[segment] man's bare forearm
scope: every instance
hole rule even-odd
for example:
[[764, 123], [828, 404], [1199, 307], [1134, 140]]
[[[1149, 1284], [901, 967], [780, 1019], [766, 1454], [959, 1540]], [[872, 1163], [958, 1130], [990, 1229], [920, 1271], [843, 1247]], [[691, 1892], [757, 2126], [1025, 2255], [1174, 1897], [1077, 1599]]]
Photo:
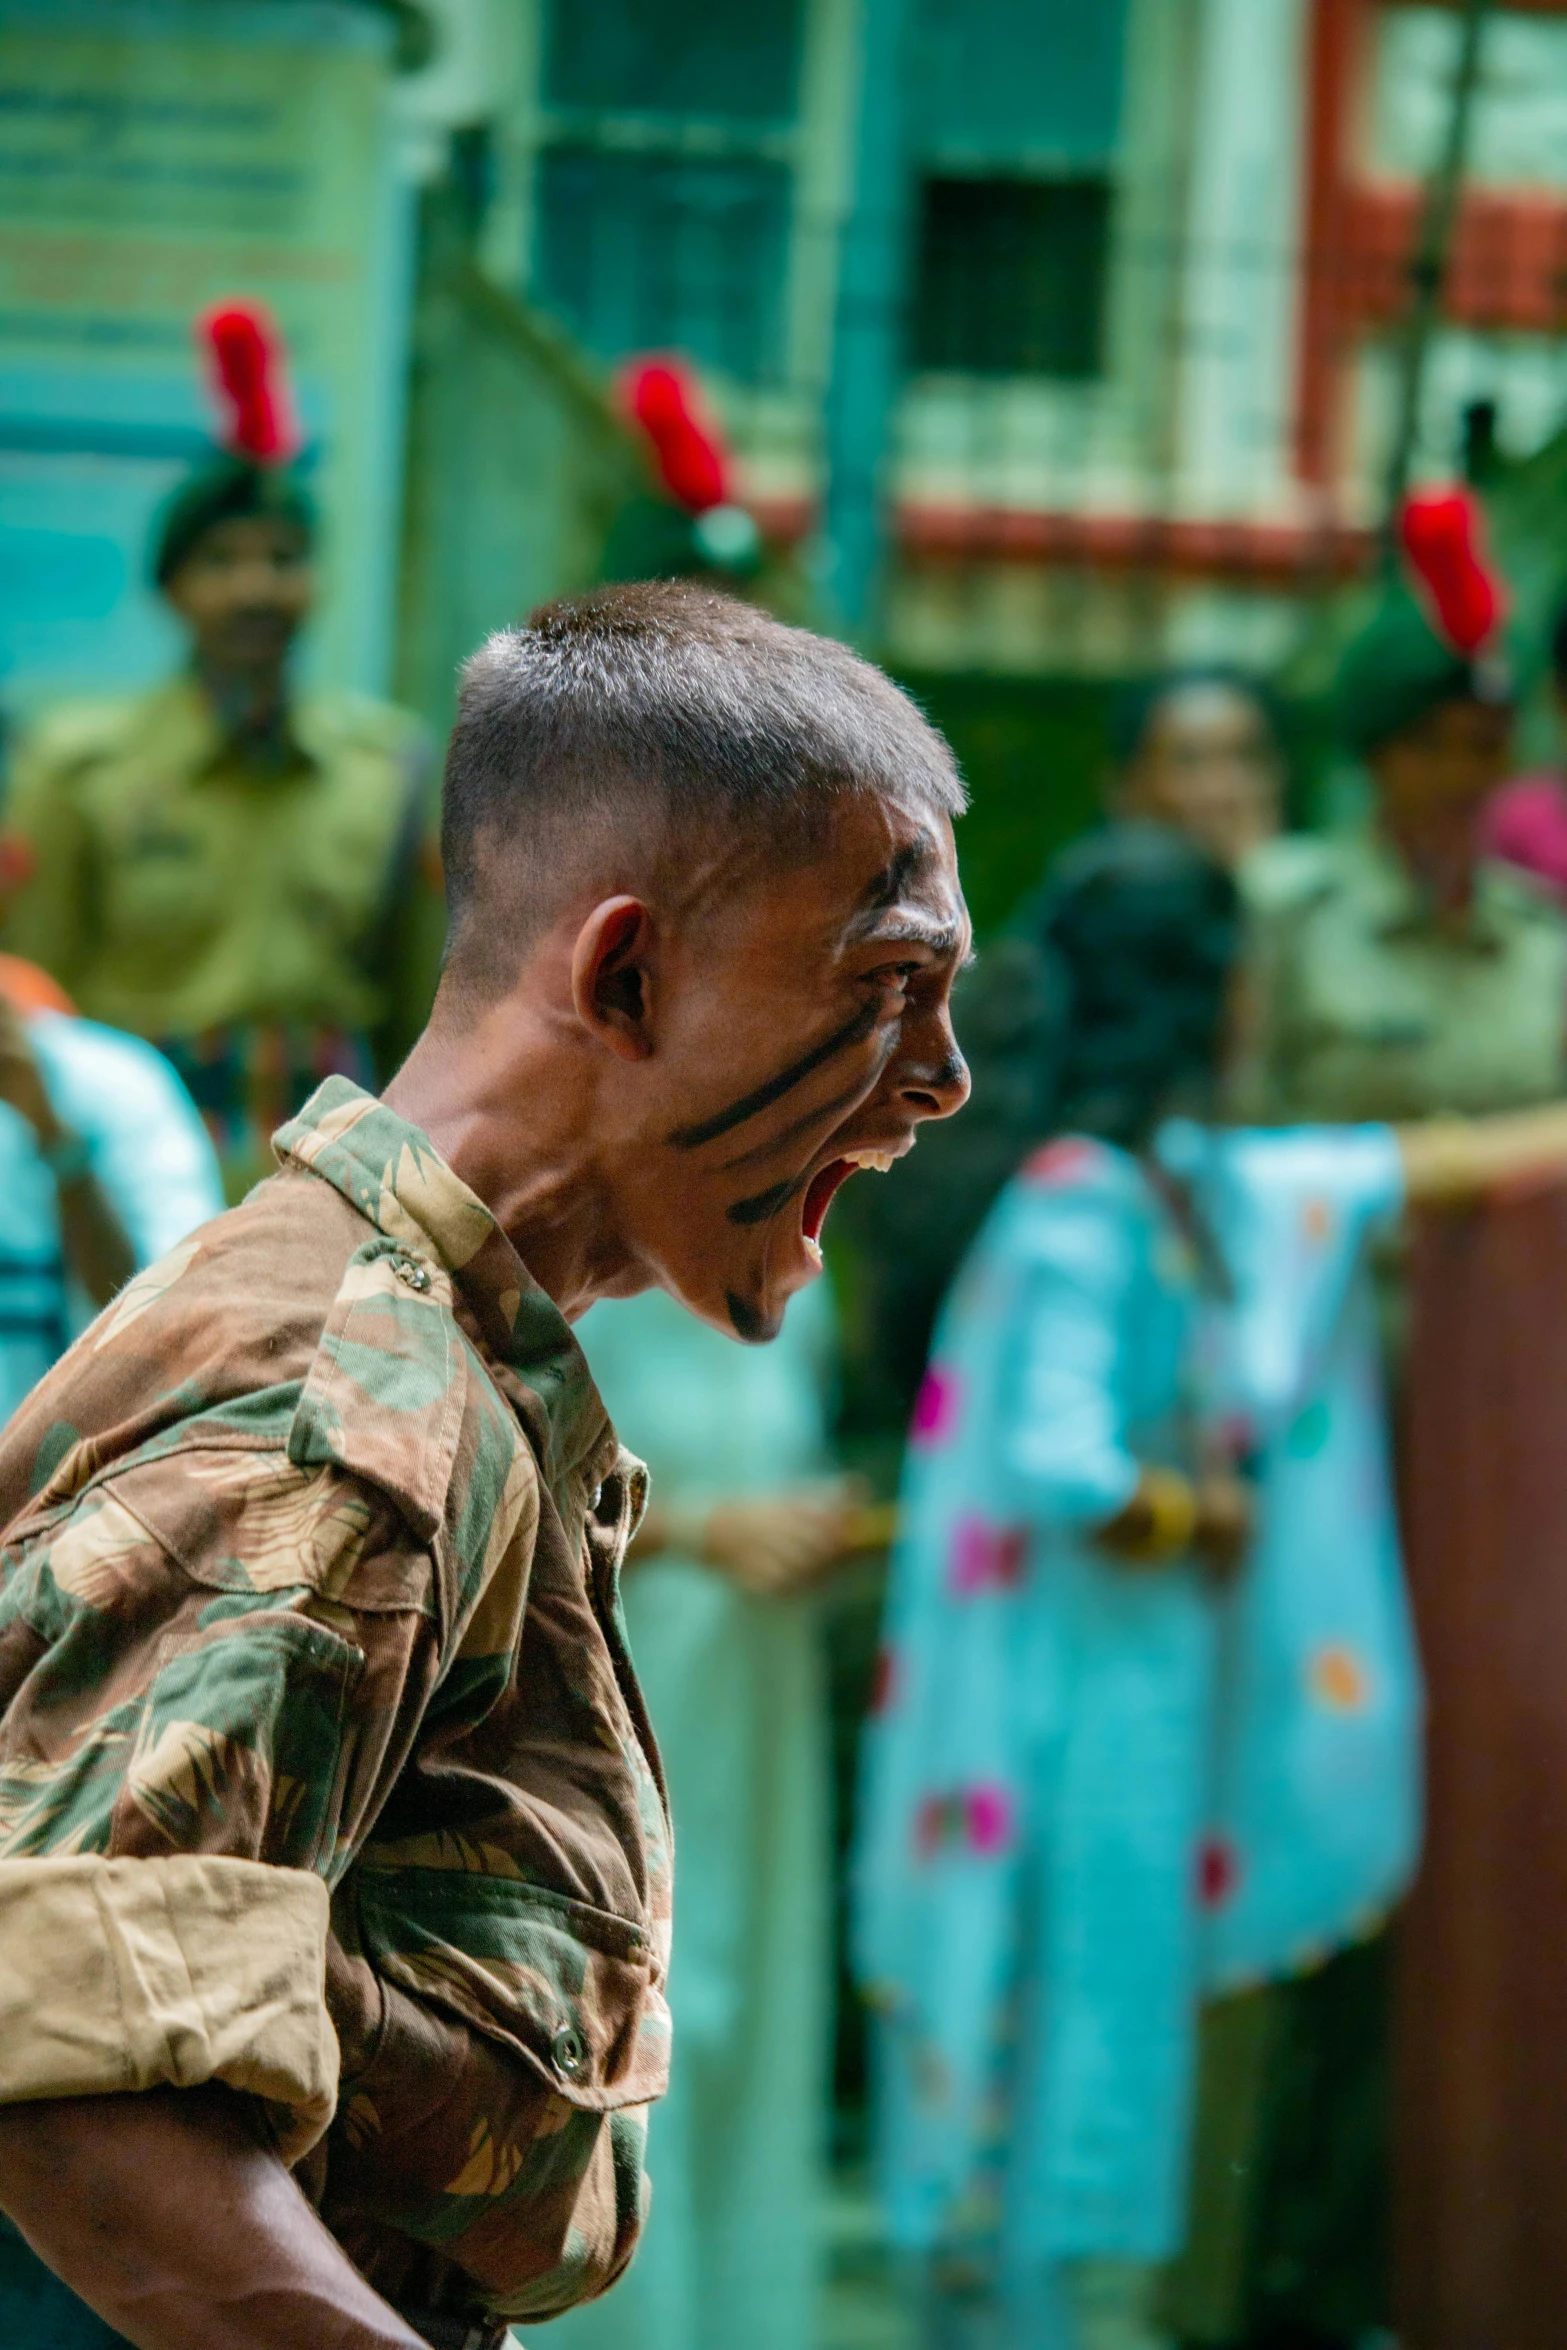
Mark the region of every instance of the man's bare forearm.
[[136, 1269], [134, 1251], [110, 1200], [91, 1174], [60, 1183], [59, 1202], [62, 1242], [66, 1263], [81, 1283], [94, 1305], [100, 1307], [110, 1300]]
[[237, 2100], [220, 2088], [63, 2099], [0, 2107], [0, 2205], [64, 2283], [140, 2350], [424, 2350], [419, 2339], [371, 2289], [315, 2215], [279, 2158], [259, 2142]]
[[1403, 1165], [1407, 1198], [1417, 1206], [1479, 1199], [1491, 1188], [1567, 1177], [1567, 1104], [1558, 1102], [1527, 1110], [1472, 1118], [1438, 1118], [1394, 1129]]

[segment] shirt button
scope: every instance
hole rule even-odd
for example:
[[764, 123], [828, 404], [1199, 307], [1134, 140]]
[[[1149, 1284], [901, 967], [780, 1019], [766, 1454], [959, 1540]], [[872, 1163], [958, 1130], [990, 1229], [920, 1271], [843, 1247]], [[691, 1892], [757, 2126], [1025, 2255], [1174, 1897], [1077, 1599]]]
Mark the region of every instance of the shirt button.
[[389, 1262], [395, 1277], [417, 1292], [427, 1292], [431, 1286], [431, 1275], [428, 1268], [407, 1252], [399, 1251], [391, 1255]]
[[574, 2026], [562, 2026], [554, 2035], [551, 2044], [551, 2056], [558, 2070], [568, 2077], [574, 2077], [582, 2068], [588, 2056], [588, 2048], [585, 2038]]

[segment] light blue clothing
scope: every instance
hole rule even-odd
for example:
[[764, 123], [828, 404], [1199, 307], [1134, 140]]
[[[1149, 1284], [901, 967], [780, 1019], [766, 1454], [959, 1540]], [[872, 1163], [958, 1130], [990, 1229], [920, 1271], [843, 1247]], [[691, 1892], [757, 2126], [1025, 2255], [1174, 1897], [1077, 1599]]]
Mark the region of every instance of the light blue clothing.
[[[139, 1267], [149, 1264], [225, 1205], [215, 1156], [199, 1114], [164, 1056], [137, 1038], [67, 1014], [43, 1011], [26, 1016], [27, 1035], [53, 1106], [62, 1123], [88, 1145], [90, 1168], [122, 1223]], [[0, 1421], [8, 1417], [92, 1315], [91, 1302], [68, 1280], [62, 1260], [57, 1187], [25, 1118], [8, 1104], [0, 1103]]]
[[993, 1209], [941, 1315], [911, 1442], [889, 1605], [886, 1702], [870, 1736], [858, 1871], [859, 1967], [895, 2008], [884, 2041], [881, 2173], [893, 2237], [911, 2251], [995, 2228], [994, 2195], [1015, 2266], [1096, 2254], [1158, 2259], [1180, 2241], [1194, 2046], [1195, 1917], [1190, 1888], [1207, 1784], [1214, 1612], [1206, 1582], [1190, 1564], [1150, 1574], [1114, 1565], [1087, 1537], [1129, 1499], [1144, 1463], [1195, 1467], [1189, 1376], [1198, 1300], [1194, 1263], [1137, 1163], [1097, 1144], [1065, 1141], [1037, 1154]]
[[1422, 1692], [1399, 1547], [1373, 1286], [1372, 1250], [1403, 1209], [1403, 1166], [1388, 1127], [1216, 1131], [1180, 1126], [1161, 1136], [1161, 1157], [1186, 1178], [1228, 1269], [1231, 1296], [1214, 1307], [1205, 1364], [1206, 1413], [1248, 1463], [1257, 1484], [1257, 1527], [1244, 1572], [1222, 1602], [1217, 1760], [1206, 1861], [1205, 1985], [1217, 1992], [1304, 1970], [1378, 1923], [1406, 1888], [1419, 1854]]
[[[647, 2166], [654, 2194], [647, 2229], [630, 2272], [604, 2299], [551, 2325], [550, 2343], [575, 2350], [815, 2350], [820, 2166], [825, 2133], [829, 1864], [825, 1776], [827, 1738], [814, 1610], [808, 1601], [754, 1599], [708, 1568], [666, 1555], [626, 1571], [623, 1594], [631, 1646], [666, 1767], [677, 1849], [673, 1962], [669, 1990], [675, 2037], [670, 2093], [651, 2113]], [[829, 1470], [823, 1411], [834, 1349], [830, 1303], [820, 1282], [791, 1302], [781, 1337], [766, 1347], [742, 1347], [694, 1320], [661, 1293], [592, 1309], [576, 1332], [622, 1439], [650, 1463], [655, 1501], [686, 1504], [800, 1488]]]
[[[1035, 1155], [993, 1210], [942, 1314], [913, 1432], [889, 1606], [885, 1706], [869, 1738], [858, 1876], [858, 1960], [866, 1980], [889, 1997], [880, 2139], [885, 2192], [896, 2240], [917, 2251], [966, 2234], [998, 2236], [1011, 2274], [1076, 2257], [1163, 2258], [1181, 2241], [1197, 2010], [1203, 1990], [1298, 1967], [1360, 1931], [1408, 1880], [1418, 1833], [1418, 1681], [1397, 1552], [1367, 1254], [1402, 1202], [1398, 1148], [1388, 1129], [1215, 1133], [1181, 1125], [1160, 1136], [1159, 1156], [1189, 1184], [1207, 1262], [1202, 1284], [1170, 1209], [1132, 1159], [1092, 1143], [1060, 1142]], [[1258, 1479], [1258, 1531], [1243, 1573], [1222, 1593], [1187, 1566], [1151, 1571], [1117, 1565], [1084, 1538], [1127, 1499], [1144, 1464], [1219, 1465], [1228, 1457]]]

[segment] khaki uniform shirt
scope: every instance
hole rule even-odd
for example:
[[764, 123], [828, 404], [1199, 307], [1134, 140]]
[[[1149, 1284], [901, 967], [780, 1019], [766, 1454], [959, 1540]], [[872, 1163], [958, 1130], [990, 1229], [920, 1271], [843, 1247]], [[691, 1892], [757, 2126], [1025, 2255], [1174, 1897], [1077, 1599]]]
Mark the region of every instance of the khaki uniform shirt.
[[1242, 877], [1253, 926], [1250, 1015], [1256, 1031], [1236, 1090], [1238, 1114], [1254, 1123], [1410, 1121], [1437, 1114], [1477, 1115], [1528, 1106], [1567, 1094], [1567, 919], [1531, 880], [1498, 863], [1481, 865], [1469, 914], [1457, 930], [1441, 926], [1399, 857], [1373, 835], [1273, 842], [1254, 856]]
[[602, 2288], [628, 2259], [638, 2228], [642, 2109], [666, 2082], [669, 1846], [656, 1757], [620, 1627], [616, 1576], [646, 1480], [617, 1444], [575, 1341], [488, 1213], [412, 1127], [341, 1079], [277, 1138], [282, 1172], [131, 1284], [36, 1389], [0, 1443], [0, 2101], [220, 2081], [253, 2097], [340, 2241], [395, 2304], [468, 2322], [550, 2314]]
[[86, 1015], [153, 1040], [176, 1062], [244, 1186], [266, 1171], [268, 1136], [334, 1070], [370, 1083], [413, 1042], [432, 995], [443, 930], [426, 834], [433, 811], [428, 743], [416, 721], [399, 709], [348, 696], [301, 695], [275, 763], [249, 764], [223, 732], [206, 692], [188, 675], [138, 699], [68, 706], [46, 718], [18, 744], [5, 803], [5, 830], [28, 846], [34, 870], [6, 917], [4, 945], [49, 970]]

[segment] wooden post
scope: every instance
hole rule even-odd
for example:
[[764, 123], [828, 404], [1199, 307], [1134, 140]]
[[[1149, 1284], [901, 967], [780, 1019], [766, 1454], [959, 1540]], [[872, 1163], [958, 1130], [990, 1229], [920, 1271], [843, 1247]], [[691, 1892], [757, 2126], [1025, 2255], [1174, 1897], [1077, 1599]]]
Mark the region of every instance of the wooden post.
[[1409, 1569], [1429, 1691], [1427, 1847], [1400, 1933], [1395, 2178], [1401, 2346], [1414, 2350], [1559, 2350], [1567, 2298], [1567, 1191], [1423, 1222], [1415, 1239], [1405, 1485]]

